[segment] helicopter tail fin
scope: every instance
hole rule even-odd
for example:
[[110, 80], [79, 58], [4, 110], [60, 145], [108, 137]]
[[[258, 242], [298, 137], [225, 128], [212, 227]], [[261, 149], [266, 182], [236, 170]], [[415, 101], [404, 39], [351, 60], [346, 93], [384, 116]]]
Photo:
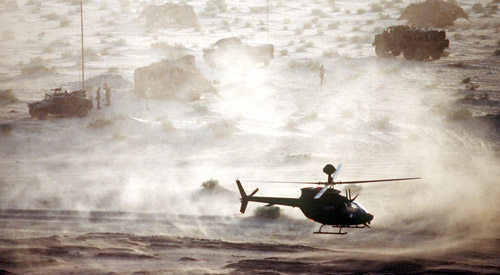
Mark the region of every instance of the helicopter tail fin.
[[249, 195], [247, 195], [243, 188], [241, 183], [239, 179], [237, 179], [236, 182], [237, 185], [241, 196], [241, 203], [240, 212], [243, 213], [244, 213], [248, 204], [249, 200], [258, 190], [258, 188]]
[[245, 211], [248, 204], [248, 200], [244, 200], [242, 199], [241, 203], [240, 212], [243, 214]]
[[236, 182], [237, 185], [241, 196], [241, 203], [240, 212], [243, 213], [245, 212], [248, 202], [248, 197], [245, 192], [239, 179], [237, 179]]

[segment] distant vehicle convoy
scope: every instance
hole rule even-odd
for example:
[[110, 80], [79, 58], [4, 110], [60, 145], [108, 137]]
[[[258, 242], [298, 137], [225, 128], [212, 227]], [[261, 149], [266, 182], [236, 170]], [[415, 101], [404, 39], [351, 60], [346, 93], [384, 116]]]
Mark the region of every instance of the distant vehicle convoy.
[[[399, 56], [402, 52], [406, 60], [414, 60], [421, 61], [430, 58], [437, 61], [442, 56], [444, 49], [449, 46], [449, 41], [444, 30], [424, 30], [410, 27], [406, 25], [398, 25], [396, 26], [390, 26], [381, 33], [376, 35], [373, 43], [377, 56], [382, 57], [391, 56]], [[225, 64], [234, 64], [240, 61], [247, 60], [254, 63], [261, 63], [267, 67], [274, 56], [274, 47], [271, 43], [258, 46], [252, 46], [246, 45], [239, 39], [235, 37], [219, 39], [212, 47], [204, 50], [203, 58], [210, 66], [214, 67]], [[82, 90], [73, 91], [70, 93], [66, 92], [61, 92], [61, 88], [51, 90], [55, 92], [51, 94], [45, 94], [45, 99], [28, 104], [29, 112], [31, 116], [43, 120], [47, 118], [48, 114], [57, 114], [76, 115], [84, 118], [93, 107], [92, 101], [86, 98], [86, 92]]]
[[235, 37], [219, 39], [211, 48], [204, 50], [203, 59], [212, 67], [223, 64], [233, 64], [246, 58], [247, 59], [254, 63], [261, 63], [266, 66], [268, 66], [270, 62], [274, 57], [274, 47], [272, 44], [268, 44], [257, 46], [252, 46], [246, 45], [239, 39]]
[[394, 56], [399, 56], [402, 52], [406, 60], [414, 60], [421, 61], [430, 58], [433, 60], [437, 60], [442, 57], [443, 50], [449, 46], [449, 41], [446, 37], [445, 31], [416, 29], [405, 25], [400, 25], [396, 26], [390, 26], [380, 34], [376, 35], [373, 43], [377, 56], [382, 57], [388, 56], [391, 54]]
[[92, 101], [86, 98], [86, 92], [78, 90], [70, 93], [66, 92], [60, 92], [60, 88], [51, 90], [55, 92], [51, 94], [45, 94], [45, 99], [31, 103], [28, 103], [29, 112], [32, 117], [36, 116], [38, 119], [43, 120], [47, 118], [48, 114], [59, 114], [76, 115], [80, 117], [84, 117], [88, 114], [88, 110], [92, 109], [93, 106]]

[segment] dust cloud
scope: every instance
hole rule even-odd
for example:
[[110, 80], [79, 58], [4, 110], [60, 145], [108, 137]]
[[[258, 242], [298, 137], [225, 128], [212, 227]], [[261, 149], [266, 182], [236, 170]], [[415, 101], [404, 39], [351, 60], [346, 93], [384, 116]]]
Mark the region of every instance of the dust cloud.
[[[320, 168], [328, 162], [342, 163], [344, 167], [339, 179], [344, 180], [418, 176], [423, 178], [414, 182], [364, 185], [359, 199], [375, 216], [373, 228], [396, 228], [401, 238], [414, 238], [420, 234], [432, 234], [433, 238], [455, 239], [470, 234], [491, 233], [496, 231], [496, 200], [498, 172], [495, 168], [496, 158], [481, 139], [435, 111], [440, 102], [452, 101], [433, 86], [439, 80], [415, 65], [389, 60], [339, 58], [325, 65], [334, 70], [325, 87], [318, 87], [315, 79], [303, 79], [304, 70], [250, 68], [238, 77], [228, 68], [234, 86], [220, 87], [219, 92], [224, 99], [209, 102], [181, 103], [150, 102], [150, 110], [135, 106], [136, 99], [125, 96], [114, 101], [110, 112], [100, 114], [96, 112], [84, 120], [58, 118], [48, 121], [49, 129], [15, 131], [2, 142], [5, 171], [10, 171], [3, 179], [2, 208], [39, 209], [64, 209], [88, 211], [126, 211], [194, 215], [233, 215], [238, 211], [238, 197], [233, 182], [233, 178], [283, 180], [325, 180]], [[201, 182], [215, 177], [225, 189], [232, 191], [232, 196], [225, 196], [214, 201], [199, 193]], [[297, 186], [259, 186], [264, 195], [298, 197]], [[297, 89], [300, 81], [309, 86], [291, 96], [288, 87]], [[302, 216], [298, 210], [286, 209], [286, 213], [298, 219]], [[219, 77], [223, 84], [225, 78], [223, 70]], [[245, 82], [246, 76], [252, 76], [254, 81]], [[109, 123], [95, 123], [104, 119]]]
[[[108, 263], [120, 274], [119, 259], [150, 264], [160, 269], [157, 259], [167, 259], [174, 270], [202, 272], [235, 270], [252, 272], [246, 264], [278, 265], [294, 269], [293, 261], [305, 264], [296, 270], [309, 270], [311, 262], [337, 266], [346, 272], [362, 258], [375, 270], [387, 272], [405, 271], [397, 264], [379, 267], [389, 257], [429, 257], [435, 254], [459, 263], [452, 253], [483, 250], [498, 242], [500, 178], [498, 142], [469, 126], [476, 120], [455, 103], [462, 95], [461, 79], [473, 70], [481, 76], [472, 79], [492, 93], [490, 100], [497, 101], [498, 79], [485, 73], [499, 74], [494, 63], [458, 35], [471, 35], [481, 28], [479, 15], [470, 16], [473, 22], [459, 22], [447, 32], [453, 46], [447, 56], [432, 62], [407, 61], [401, 58], [376, 58], [371, 44], [374, 34], [388, 26], [400, 23], [394, 19], [407, 1], [391, 1], [383, 14], [352, 1], [273, 3], [270, 34], [276, 51], [268, 67], [250, 62], [235, 62], [213, 68], [203, 60], [203, 51], [219, 39], [232, 35], [251, 45], [266, 44], [262, 13], [253, 3], [229, 3], [215, 16], [204, 1], [190, 1], [201, 25], [181, 31], [175, 28], [149, 29], [139, 17], [143, 7], [136, 1], [86, 2], [89, 47], [94, 56], [88, 60], [89, 95], [95, 97], [95, 88], [108, 80], [125, 79], [113, 87], [111, 107], [93, 108], [85, 118], [50, 115], [44, 122], [29, 117], [25, 103], [39, 100], [49, 88], [76, 85], [79, 38], [66, 36], [74, 28], [78, 13], [74, 3], [25, 1], [26, 10], [9, 11], [14, 16], [0, 15], [4, 23], [14, 26], [0, 45], [5, 50], [0, 61], [0, 84], [14, 91], [19, 103], [0, 102], [1, 123], [9, 123], [10, 131], [0, 132], [0, 213], [7, 223], [1, 229], [4, 238], [35, 246], [70, 245], [61, 255], [84, 255], [94, 264], [87, 273], [105, 270]], [[351, 229], [346, 236], [330, 238], [311, 234], [320, 225], [307, 220], [297, 208], [265, 208], [251, 202], [245, 215], [239, 215], [239, 196], [234, 180], [239, 177], [248, 193], [258, 187], [260, 196], [300, 197], [300, 185], [253, 183], [244, 180], [326, 181], [322, 168], [329, 163], [344, 166], [337, 180], [344, 181], [421, 176], [421, 180], [337, 187], [361, 194], [356, 200], [375, 215], [370, 229]], [[218, 93], [204, 94], [197, 100], [156, 100], [138, 96], [133, 87], [134, 69], [159, 62], [162, 58], [187, 54], [194, 56], [196, 66]], [[457, 65], [467, 53], [479, 60], [475, 68]], [[443, 263], [410, 261], [424, 272]], [[322, 16], [315, 4], [332, 11], [337, 17]], [[37, 36], [42, 45], [53, 45], [43, 52], [32, 45]], [[326, 66], [325, 82], [320, 86], [319, 65]], [[167, 253], [171, 249], [183, 250], [178, 259]], [[214, 260], [214, 246], [225, 252]], [[473, 115], [483, 115], [486, 111], [477, 106]], [[22, 70], [36, 65], [39, 71]], [[83, 244], [89, 249], [80, 251], [77, 244]], [[3, 262], [21, 260], [12, 256]], [[483, 39], [484, 48], [493, 41]], [[96, 247], [108, 247], [107, 251], [97, 251]], [[32, 262], [47, 260], [33, 256]]]

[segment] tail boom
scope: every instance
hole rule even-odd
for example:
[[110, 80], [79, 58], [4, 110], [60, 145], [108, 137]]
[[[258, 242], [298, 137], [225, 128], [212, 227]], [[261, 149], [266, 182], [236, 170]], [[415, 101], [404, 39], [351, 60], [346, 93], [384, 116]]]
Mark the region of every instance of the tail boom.
[[270, 205], [281, 205], [295, 207], [300, 207], [301, 204], [300, 199], [294, 198], [288, 198], [266, 197], [260, 197], [252, 196], [259, 190], [257, 189], [249, 195], [247, 195], [242, 186], [241, 182], [237, 179], [236, 181], [241, 197], [241, 202], [240, 213], [244, 213], [249, 202], [251, 201], [255, 202], [266, 203]]

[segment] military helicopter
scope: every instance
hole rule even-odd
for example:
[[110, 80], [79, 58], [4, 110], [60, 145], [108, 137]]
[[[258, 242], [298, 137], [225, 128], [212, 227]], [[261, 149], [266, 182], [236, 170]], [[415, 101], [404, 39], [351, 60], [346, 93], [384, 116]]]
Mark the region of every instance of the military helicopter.
[[[347, 232], [342, 232], [342, 228], [360, 228], [371, 227], [369, 225], [374, 216], [371, 214], [360, 204], [354, 201], [359, 194], [352, 198], [350, 192], [346, 190], [346, 196], [342, 196], [339, 190], [334, 189], [334, 185], [347, 184], [353, 184], [373, 182], [380, 182], [410, 180], [420, 179], [419, 177], [355, 181], [338, 182], [334, 181], [338, 175], [341, 167], [340, 163], [336, 169], [332, 164], [327, 164], [322, 171], [328, 175], [328, 182], [291, 182], [269, 181], [248, 181], [251, 182], [269, 182], [288, 183], [315, 184], [324, 185], [324, 188], [316, 187], [301, 188], [301, 196], [297, 198], [264, 197], [254, 196], [257, 192], [258, 188], [248, 195], [246, 193], [239, 179], [235, 179], [241, 196], [241, 205], [240, 212], [244, 213], [249, 201], [267, 203], [269, 206], [274, 205], [281, 205], [295, 207], [299, 207], [305, 216], [314, 221], [322, 224], [318, 231], [313, 234], [347, 234]], [[335, 228], [339, 228], [339, 232], [326, 232], [320, 230], [325, 226], [331, 226]]]

